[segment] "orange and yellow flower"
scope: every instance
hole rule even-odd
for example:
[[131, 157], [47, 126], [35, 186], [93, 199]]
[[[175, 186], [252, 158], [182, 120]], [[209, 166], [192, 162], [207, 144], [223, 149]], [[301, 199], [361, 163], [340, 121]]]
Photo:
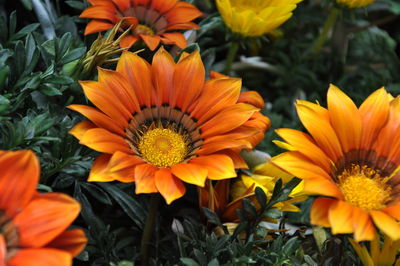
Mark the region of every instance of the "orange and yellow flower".
[[67, 266], [72, 265], [72, 258], [80, 253], [86, 244], [87, 240], [83, 231], [79, 229], [66, 230], [78, 215], [80, 211], [80, 204], [67, 195], [60, 193], [52, 193], [40, 194], [36, 190], [40, 174], [39, 161], [31, 151], [0, 151], [0, 237], [0, 265], [15, 266], [37, 265], [60, 266]]
[[311, 135], [289, 129], [280, 129], [276, 132], [287, 142], [284, 146], [291, 151], [282, 154], [275, 159], [274, 163], [283, 169], [300, 178], [304, 179], [304, 191], [312, 194], [326, 196], [317, 198], [311, 207], [311, 223], [332, 228], [332, 233], [354, 233], [355, 241], [372, 240], [376, 234], [374, 224], [382, 231], [394, 240], [400, 240], [400, 226], [397, 221], [400, 220], [400, 196], [398, 191], [400, 179], [399, 167], [400, 161], [400, 97], [394, 98], [382, 88], [371, 94], [358, 109], [351, 99], [335, 86], [331, 85], [327, 95], [328, 109], [307, 101], [297, 101], [296, 106], [300, 120]]
[[[243, 174], [240, 179], [232, 182], [229, 180], [221, 180], [211, 187], [208, 182], [204, 188], [199, 188], [199, 203], [200, 207], [206, 207], [216, 212], [222, 222], [231, 225], [240, 222], [236, 212], [237, 208], [242, 208], [242, 200], [245, 198], [252, 200], [257, 209], [260, 207], [255, 196], [255, 188], [257, 187], [261, 188], [269, 199], [272, 195], [275, 185], [280, 177], [285, 184], [292, 180], [293, 176], [277, 168], [269, 159], [267, 162], [259, 165], [252, 169], [253, 175], [247, 175]], [[285, 201], [279, 202], [272, 207], [283, 211], [297, 212], [301, 210], [292, 203], [300, 202], [308, 198], [302, 193], [303, 184], [302, 182], [294, 188], [290, 195], [290, 199]]]
[[235, 167], [247, 167], [238, 154], [244, 148], [251, 149], [262, 137], [269, 124], [269, 120], [258, 112], [263, 106], [263, 100], [257, 93], [249, 92], [240, 95], [241, 79], [221, 77], [205, 81], [205, 70], [198, 51], [183, 55], [176, 64], [170, 54], [162, 48], [155, 54], [151, 65], [134, 53], [124, 52], [121, 56], [115, 71], [99, 68], [99, 81], [85, 81], [80, 82], [87, 97], [97, 108], [81, 105], [72, 105], [68, 108], [79, 112], [91, 120], [79, 123], [69, 132], [79, 139], [81, 144], [103, 153], [95, 162], [89, 176], [89, 181], [107, 182], [115, 180], [136, 183], [136, 193], [161, 193], [168, 204], [184, 195], [186, 190], [184, 182], [204, 187], [206, 179], [216, 180], [236, 177]]
[[131, 34], [124, 36], [120, 43], [121, 47], [130, 47], [139, 40], [143, 40], [146, 45], [153, 51], [161, 42], [165, 44], [174, 44], [181, 48], [185, 48], [187, 43], [182, 33], [175, 30], [196, 29], [200, 27], [191, 21], [199, 17], [202, 13], [193, 5], [184, 1], [172, 0], [87, 0], [92, 5], [84, 10], [80, 16], [82, 18], [88, 18], [92, 19], [85, 28], [85, 35], [111, 29], [116, 24], [123, 19], [125, 29], [132, 25]]

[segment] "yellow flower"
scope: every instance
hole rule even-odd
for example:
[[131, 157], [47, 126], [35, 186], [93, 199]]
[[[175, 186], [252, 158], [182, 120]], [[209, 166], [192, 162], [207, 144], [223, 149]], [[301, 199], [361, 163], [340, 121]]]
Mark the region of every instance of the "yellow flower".
[[373, 3], [375, 1], [373, 0], [337, 0], [337, 3], [340, 5], [344, 5], [345, 7], [352, 8], [359, 8], [364, 7], [368, 5]]
[[297, 6], [296, 4], [303, 0], [250, 0], [217, 0], [216, 2], [219, 11], [226, 25], [234, 32], [246, 37], [257, 37], [265, 34], [277, 28], [290, 18], [292, 16], [292, 12]]
[[400, 240], [395, 241], [386, 235], [384, 235], [383, 245], [384, 246], [380, 247], [380, 237], [376, 234], [374, 239], [370, 243], [369, 248], [370, 246], [369, 252], [365, 245], [357, 242], [353, 239], [350, 238], [349, 240], [360, 259], [365, 266], [388, 266], [392, 265], [399, 266], [400, 264], [400, 259], [396, 259], [397, 252], [400, 247]]

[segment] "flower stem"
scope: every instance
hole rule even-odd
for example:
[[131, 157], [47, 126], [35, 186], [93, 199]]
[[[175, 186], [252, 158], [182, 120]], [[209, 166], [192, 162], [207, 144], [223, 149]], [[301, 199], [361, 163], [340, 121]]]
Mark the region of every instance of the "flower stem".
[[159, 195], [154, 193], [151, 197], [149, 207], [147, 218], [145, 224], [143, 233], [141, 241], [141, 265], [143, 266], [147, 266], [149, 261], [149, 253], [150, 241], [153, 234], [156, 215], [157, 213], [159, 202]]
[[340, 13], [340, 9], [333, 6], [326, 20], [323, 28], [319, 36], [314, 42], [311, 50], [311, 54], [315, 55], [319, 53], [320, 50], [328, 38], [328, 34], [335, 24]]
[[228, 74], [231, 72], [233, 63], [238, 51], [239, 45], [240, 44], [236, 41], [232, 41], [229, 48], [225, 65], [224, 73], [227, 74]]

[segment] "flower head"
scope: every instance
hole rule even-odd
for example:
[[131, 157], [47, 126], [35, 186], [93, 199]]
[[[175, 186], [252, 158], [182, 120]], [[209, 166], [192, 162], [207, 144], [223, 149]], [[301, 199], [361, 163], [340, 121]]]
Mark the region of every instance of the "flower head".
[[0, 227], [1, 231], [0, 238], [0, 264], [13, 266], [34, 265], [54, 265], [67, 266], [72, 264], [72, 258], [80, 253], [86, 244], [87, 240], [83, 231], [79, 229], [66, 230], [80, 212], [80, 204], [70, 197], [61, 193], [52, 193], [40, 194], [36, 190], [39, 178], [39, 163], [32, 151], [0, 151]]
[[196, 29], [199, 27], [191, 21], [201, 15], [201, 12], [193, 5], [183, 1], [173, 0], [166, 1], [162, 0], [88, 0], [92, 5], [83, 11], [80, 17], [94, 19], [88, 23], [85, 31], [85, 35], [110, 29], [124, 18], [123, 28], [127, 28], [132, 25], [131, 33], [125, 36], [120, 43], [121, 47], [130, 47], [139, 40], [143, 40], [148, 47], [153, 50], [162, 42], [165, 44], [174, 44], [181, 48], [185, 48], [187, 44], [183, 35], [175, 30]]
[[309, 193], [325, 196], [316, 199], [311, 210], [311, 223], [332, 228], [332, 233], [354, 233], [355, 241], [372, 240], [375, 234], [374, 224], [386, 234], [394, 240], [400, 239], [400, 226], [397, 222], [400, 218], [400, 210], [398, 186], [400, 181], [400, 175], [398, 171], [400, 162], [400, 130], [400, 98], [393, 99], [383, 88], [371, 94], [358, 109], [351, 99], [335, 86], [330, 86], [327, 99], [328, 109], [306, 101], [298, 101], [296, 105], [297, 111], [301, 121], [310, 134], [306, 134], [296, 130], [286, 129], [280, 129], [276, 132], [287, 142], [286, 146], [290, 151], [282, 154], [273, 160], [275, 164], [297, 177], [304, 179], [304, 190]]
[[250, 149], [259, 142], [269, 125], [269, 120], [258, 112], [264, 101], [258, 94], [250, 93], [240, 94], [241, 79], [221, 77], [205, 81], [205, 70], [198, 51], [183, 55], [178, 63], [162, 48], [154, 55], [152, 65], [133, 53], [124, 52], [120, 58], [116, 71], [99, 69], [99, 81], [85, 81], [80, 82], [87, 97], [97, 108], [80, 105], [73, 105], [68, 107], [79, 112], [91, 120], [79, 123], [69, 132], [79, 139], [81, 144], [103, 153], [95, 162], [89, 176], [89, 181], [109, 182], [115, 180], [136, 183], [136, 193], [161, 193], [168, 203], [183, 196], [186, 190], [184, 182], [204, 187], [206, 179], [216, 180], [236, 177], [235, 168], [247, 167], [238, 154], [244, 148]]
[[339, 5], [342, 5], [349, 8], [359, 8], [364, 7], [368, 5], [373, 3], [376, 0], [336, 0]]
[[280, 0], [254, 0], [250, 1], [246, 0], [217, 0], [217, 7], [225, 23], [232, 31], [245, 37], [257, 37], [268, 33], [277, 28], [290, 18], [292, 16], [292, 12], [297, 6], [296, 4], [303, 0], [288, 0], [284, 1]]
[[[282, 178], [284, 185], [294, 178], [293, 176], [279, 169], [269, 161], [259, 165], [252, 169], [253, 175], [247, 175], [243, 174], [240, 179], [232, 182], [229, 180], [220, 180], [211, 188], [208, 183], [204, 188], [199, 188], [199, 201], [201, 207], [208, 207], [218, 214], [222, 222], [227, 223], [235, 223], [239, 222], [239, 218], [236, 213], [237, 209], [242, 207], [242, 199], [246, 198], [252, 200], [257, 209], [260, 207], [255, 197], [255, 188], [258, 187], [262, 189], [268, 198], [271, 198], [275, 185], [279, 178]], [[300, 183], [290, 194], [291, 199], [276, 204], [272, 207], [284, 211], [298, 212], [299, 208], [292, 203], [303, 201], [307, 198], [302, 192], [303, 183]]]

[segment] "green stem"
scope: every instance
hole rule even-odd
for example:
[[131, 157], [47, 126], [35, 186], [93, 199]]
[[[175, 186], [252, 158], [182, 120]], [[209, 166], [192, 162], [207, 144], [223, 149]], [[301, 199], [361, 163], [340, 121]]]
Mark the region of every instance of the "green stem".
[[237, 54], [239, 47], [239, 43], [236, 41], [232, 41], [229, 48], [225, 65], [224, 73], [227, 74], [228, 74], [231, 72], [233, 63]]
[[328, 38], [328, 34], [335, 24], [340, 13], [340, 9], [337, 8], [333, 6], [326, 20], [323, 28], [318, 38], [315, 40], [310, 53], [315, 55], [318, 54], [320, 50]]
[[153, 234], [156, 215], [157, 213], [159, 201], [159, 195], [154, 193], [151, 197], [149, 207], [147, 218], [145, 224], [143, 233], [141, 241], [141, 265], [143, 266], [147, 266], [149, 261], [149, 254], [150, 241]]

